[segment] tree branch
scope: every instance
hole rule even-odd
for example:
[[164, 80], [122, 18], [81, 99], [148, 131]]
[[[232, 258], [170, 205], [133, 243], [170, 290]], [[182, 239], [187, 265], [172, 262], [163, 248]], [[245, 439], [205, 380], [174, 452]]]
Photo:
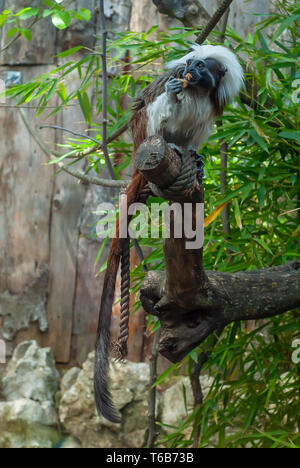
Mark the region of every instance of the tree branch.
[[183, 23], [185, 27], [190, 27], [195, 28], [203, 18], [205, 21], [209, 21], [212, 18], [200, 1], [198, 0], [191, 1], [191, 0], [185, 1], [187, 0], [153, 0], [153, 2], [157, 8], [159, 13], [164, 14], [177, 19]]
[[[300, 306], [300, 261], [293, 261], [277, 267], [235, 273], [205, 272], [206, 280], [198, 283], [198, 292], [192, 289], [190, 297], [187, 290], [185, 297], [186, 303], [178, 305], [177, 292], [171, 297], [167, 282], [166, 274], [162, 272], [150, 272], [147, 276], [141, 291], [141, 301], [147, 312], [158, 316], [162, 326], [162, 331], [159, 350], [162, 354], [173, 362], [179, 361], [189, 352], [203, 341], [220, 327], [225, 326], [234, 321], [264, 319], [279, 315]], [[203, 304], [191, 310], [190, 303]], [[186, 269], [192, 268], [190, 264], [186, 261]], [[168, 288], [168, 297], [164, 294]], [[163, 309], [159, 304], [164, 304]]]
[[219, 21], [230, 6], [233, 0], [223, 0], [223, 1], [220, 6], [214, 14], [201, 33], [196, 40], [196, 44], [197, 43], [201, 45], [205, 40], [218, 23]]

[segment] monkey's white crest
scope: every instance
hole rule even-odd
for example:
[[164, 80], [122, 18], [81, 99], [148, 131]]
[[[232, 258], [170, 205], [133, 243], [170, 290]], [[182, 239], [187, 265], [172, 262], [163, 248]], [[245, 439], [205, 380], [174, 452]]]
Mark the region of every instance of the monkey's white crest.
[[235, 54], [225, 47], [224, 46], [202, 45], [194, 44], [192, 47], [193, 51], [187, 54], [181, 58], [170, 62], [167, 66], [169, 68], [173, 68], [184, 63], [189, 59], [195, 58], [196, 59], [200, 59], [213, 58], [226, 67], [227, 71], [221, 82], [218, 91], [219, 104], [224, 105], [232, 101], [238, 94], [243, 83], [243, 70]]

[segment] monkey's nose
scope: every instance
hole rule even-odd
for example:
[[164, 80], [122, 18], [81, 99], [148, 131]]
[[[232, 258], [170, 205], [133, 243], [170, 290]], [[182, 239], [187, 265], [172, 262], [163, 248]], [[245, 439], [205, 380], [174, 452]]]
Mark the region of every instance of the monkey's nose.
[[187, 73], [185, 76], [186, 80], [191, 81], [193, 78], [191, 73]]

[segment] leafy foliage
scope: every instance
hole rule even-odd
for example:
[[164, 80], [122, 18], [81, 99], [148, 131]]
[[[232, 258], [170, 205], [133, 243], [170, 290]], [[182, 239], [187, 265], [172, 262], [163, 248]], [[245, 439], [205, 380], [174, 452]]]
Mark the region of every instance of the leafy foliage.
[[[17, 34], [22, 35], [32, 42], [32, 33], [30, 29], [39, 19], [50, 17], [54, 26], [60, 30], [67, 28], [71, 23], [72, 18], [82, 21], [90, 21], [91, 17], [91, 11], [87, 9], [83, 8], [77, 11], [64, 8], [62, 4], [64, 0], [58, 0], [54, 1], [50, 0], [40, 0], [38, 7], [29, 6], [24, 8], [16, 13], [14, 13], [10, 10], [5, 10], [0, 13], [0, 28], [5, 24], [13, 26], [7, 31], [8, 38], [10, 38]], [[27, 20], [31, 20], [29, 27], [23, 27], [23, 24], [27, 22]]]
[[[299, 213], [298, 209], [299, 187], [298, 181], [299, 163], [299, 52], [297, 21], [300, 16], [300, 8], [288, 2], [278, 2], [277, 13], [266, 18], [246, 40], [229, 28], [226, 33], [226, 41], [241, 58], [247, 71], [247, 83], [254, 83], [234, 105], [227, 108], [222, 118], [222, 124], [202, 150], [206, 163], [205, 187], [207, 223], [204, 255], [205, 268], [228, 272], [277, 265], [299, 257]], [[291, 359], [293, 339], [299, 338], [299, 311], [293, 311], [258, 324], [250, 333], [243, 324], [235, 323], [227, 327], [205, 365], [205, 371], [215, 379], [201, 407], [190, 411], [186, 420], [179, 422], [172, 435], [164, 438], [162, 443], [171, 447], [188, 447], [192, 445], [193, 432], [197, 425], [201, 425], [200, 446], [237, 447], [300, 447], [299, 406], [300, 379], [299, 368]], [[166, 33], [158, 33], [154, 27], [146, 33], [124, 32], [108, 43], [108, 63], [112, 78], [108, 85], [108, 135], [110, 136], [128, 120], [130, 113], [128, 99], [133, 99], [143, 87], [147, 85], [163, 67], [163, 63], [184, 54], [193, 40], [195, 31], [174, 28]], [[36, 102], [38, 115], [45, 111], [52, 96], [56, 95], [59, 103], [52, 113], [56, 113], [73, 101], [79, 101], [83, 118], [101, 142], [101, 127], [94, 122], [102, 110], [101, 84], [99, 80], [101, 65], [99, 51], [85, 50], [83, 46], [63, 52], [58, 58], [62, 62], [53, 71], [7, 91], [7, 95], [17, 99], [18, 104]], [[44, 0], [39, 8], [27, 8], [16, 14], [6, 11], [0, 14], [0, 26], [8, 23], [13, 25], [8, 35], [22, 34], [30, 40], [30, 32], [26, 32], [22, 25], [25, 20], [49, 16], [53, 24], [60, 29], [68, 26], [72, 18], [88, 21], [91, 16], [86, 9], [74, 12], [64, 8], [62, 2]], [[120, 138], [109, 144], [110, 158], [122, 155], [116, 168], [117, 177], [121, 178], [127, 170], [130, 160], [132, 147], [128, 140]], [[152, 249], [144, 263], [152, 269], [163, 269], [162, 242], [149, 237], [141, 240], [141, 245]], [[72, 138], [64, 143], [65, 152], [58, 160], [74, 155], [70, 165], [82, 158], [75, 153], [91, 147], [91, 142]], [[186, 366], [188, 370], [203, 348], [210, 346], [210, 337], [204, 345], [193, 351], [183, 362], [172, 367], [159, 378], [157, 384], [165, 380], [173, 372], [178, 372]], [[220, 192], [220, 145], [226, 143], [228, 152], [227, 189], [225, 195]], [[225, 237], [220, 217], [210, 216], [217, 207], [229, 202], [231, 234]], [[89, 156], [87, 172], [93, 169], [100, 175], [105, 163], [103, 154], [99, 151]], [[133, 292], [137, 292], [145, 274], [140, 264], [132, 274], [134, 281]], [[76, 91], [69, 91], [68, 80], [73, 72], [77, 73], [79, 84]], [[88, 92], [90, 88], [95, 89], [96, 104], [94, 109]]]

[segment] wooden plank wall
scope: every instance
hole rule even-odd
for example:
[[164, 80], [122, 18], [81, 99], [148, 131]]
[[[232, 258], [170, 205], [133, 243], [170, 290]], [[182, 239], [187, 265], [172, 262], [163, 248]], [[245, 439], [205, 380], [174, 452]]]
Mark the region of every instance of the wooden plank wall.
[[[71, 345], [74, 328], [74, 308], [77, 277], [83, 274], [78, 271], [78, 251], [83, 206], [87, 188], [68, 175], [62, 173], [54, 178], [54, 166], [45, 165], [46, 157], [28, 133], [17, 111], [9, 101], [0, 108], [0, 126], [2, 135], [0, 141], [0, 312], [2, 316], [2, 334], [8, 342], [10, 353], [18, 341], [35, 338], [44, 346], [52, 346], [58, 363], [71, 363], [71, 354], [74, 362], [81, 362], [93, 347], [95, 326], [83, 340], [88, 344], [78, 358], [76, 350], [72, 350]], [[45, 19], [35, 25], [33, 33], [33, 44], [21, 38], [1, 54], [0, 78], [5, 79], [8, 71], [18, 70], [22, 72], [24, 82], [50, 70], [56, 61], [55, 54], [79, 43], [94, 43], [95, 25], [83, 27], [77, 23], [67, 34], [59, 33]], [[98, 246], [91, 243], [85, 262], [85, 281], [88, 285], [90, 280], [97, 284], [93, 298], [86, 298], [80, 313], [84, 316], [88, 307], [96, 322], [102, 281], [94, 278], [93, 257], [97, 252]], [[86, 130], [79, 106], [75, 103], [51, 121], [56, 124], [80, 131]], [[46, 115], [36, 120], [33, 109], [28, 106], [26, 113], [28, 120], [50, 147], [54, 148], [56, 143], [66, 137], [51, 130], [39, 131], [39, 123], [45, 123]], [[37, 302], [39, 310], [35, 313], [27, 308], [24, 318], [24, 303], [29, 304], [35, 290], [35, 302], [31, 301], [32, 309]], [[40, 2], [17, 1], [17, 10]], [[66, 84], [67, 89], [77, 85], [74, 75]], [[0, 7], [14, 7], [16, 1], [6, 0]], [[7, 43], [5, 28], [1, 40], [1, 48]], [[86, 7], [94, 8], [94, 0], [84, 2]], [[40, 281], [46, 274], [47, 282]]]

